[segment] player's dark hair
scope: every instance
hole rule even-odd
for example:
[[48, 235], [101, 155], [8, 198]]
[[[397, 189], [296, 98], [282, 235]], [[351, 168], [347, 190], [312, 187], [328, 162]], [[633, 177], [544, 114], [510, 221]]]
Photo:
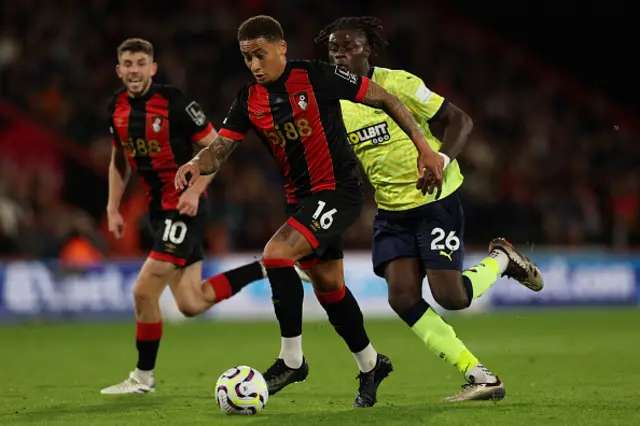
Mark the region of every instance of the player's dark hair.
[[283, 40], [284, 36], [283, 30], [281, 25], [277, 20], [270, 16], [263, 15], [259, 15], [248, 19], [239, 26], [237, 37], [239, 41], [243, 41], [256, 39], [262, 37], [271, 42]]
[[152, 57], [154, 56], [154, 48], [152, 43], [144, 39], [138, 38], [129, 38], [122, 42], [117, 49], [117, 54], [119, 58], [124, 52], [129, 52], [136, 53], [141, 52], [146, 54]]
[[334, 31], [343, 30], [358, 30], [364, 33], [372, 49], [372, 53], [374, 56], [382, 50], [388, 43], [382, 36], [383, 26], [378, 18], [365, 16], [363, 17], [345, 17], [339, 18], [321, 30], [319, 34], [315, 39], [315, 43], [327, 43], [330, 36]]

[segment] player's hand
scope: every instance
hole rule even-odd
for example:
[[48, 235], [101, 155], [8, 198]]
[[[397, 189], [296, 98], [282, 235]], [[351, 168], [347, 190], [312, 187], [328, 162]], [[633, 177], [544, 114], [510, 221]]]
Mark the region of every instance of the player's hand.
[[120, 239], [124, 236], [125, 224], [124, 219], [118, 211], [107, 211], [108, 219], [108, 225], [109, 231], [113, 234], [116, 239]]
[[443, 177], [444, 159], [434, 151], [431, 150], [419, 153], [417, 162], [418, 170], [418, 180], [416, 186], [417, 189], [421, 191], [423, 195], [435, 193], [435, 200], [439, 199], [441, 194]]
[[176, 189], [182, 190], [186, 187], [191, 187], [200, 175], [200, 169], [198, 164], [198, 160], [199, 159], [195, 158], [180, 167], [175, 177], [174, 182]]
[[180, 197], [177, 206], [179, 213], [183, 215], [196, 216], [198, 209], [199, 204], [200, 194], [191, 188], [183, 192]]

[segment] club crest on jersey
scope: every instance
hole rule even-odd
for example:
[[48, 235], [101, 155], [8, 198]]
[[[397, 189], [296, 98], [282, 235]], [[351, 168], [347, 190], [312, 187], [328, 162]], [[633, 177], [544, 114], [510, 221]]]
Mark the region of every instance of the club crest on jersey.
[[162, 129], [163, 123], [163, 118], [159, 116], [153, 116], [152, 119], [152, 128], [154, 132], [158, 133]]
[[303, 92], [298, 92], [293, 95], [295, 103], [304, 111], [307, 109], [308, 105], [308, 95], [306, 91], [301, 91]]
[[388, 130], [388, 126], [386, 122], [381, 122], [349, 133], [350, 143], [354, 145], [365, 142], [370, 142], [375, 145], [383, 143], [390, 140], [390, 135]]

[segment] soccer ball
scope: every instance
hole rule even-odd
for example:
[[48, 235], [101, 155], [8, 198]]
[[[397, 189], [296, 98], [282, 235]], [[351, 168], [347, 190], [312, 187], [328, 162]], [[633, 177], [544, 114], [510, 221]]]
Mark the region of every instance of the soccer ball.
[[261, 412], [267, 403], [268, 397], [268, 390], [267, 385], [261, 373], [250, 367], [246, 366], [239, 366], [227, 370], [220, 376], [216, 384], [215, 391], [217, 405], [224, 412], [231, 414], [239, 414], [252, 415]]

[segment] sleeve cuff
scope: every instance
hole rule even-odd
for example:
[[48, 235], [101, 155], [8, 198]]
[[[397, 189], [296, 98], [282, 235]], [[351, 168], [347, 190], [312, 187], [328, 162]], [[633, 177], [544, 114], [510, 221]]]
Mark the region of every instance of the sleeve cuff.
[[205, 129], [202, 130], [196, 133], [191, 137], [192, 141], [198, 141], [202, 139], [208, 135], [208, 134], [214, 130], [214, 129], [211, 123], [208, 123]]
[[228, 138], [233, 140], [240, 141], [244, 139], [244, 134], [231, 130], [224, 128], [222, 128], [218, 133], [220, 136]]
[[370, 79], [366, 77], [362, 77], [362, 79], [360, 87], [357, 93], [354, 101], [359, 103], [364, 100], [370, 83]]
[[430, 123], [437, 120], [442, 114], [449, 102], [445, 99], [444, 99], [440, 107], [432, 117], [428, 119], [428, 123]]

